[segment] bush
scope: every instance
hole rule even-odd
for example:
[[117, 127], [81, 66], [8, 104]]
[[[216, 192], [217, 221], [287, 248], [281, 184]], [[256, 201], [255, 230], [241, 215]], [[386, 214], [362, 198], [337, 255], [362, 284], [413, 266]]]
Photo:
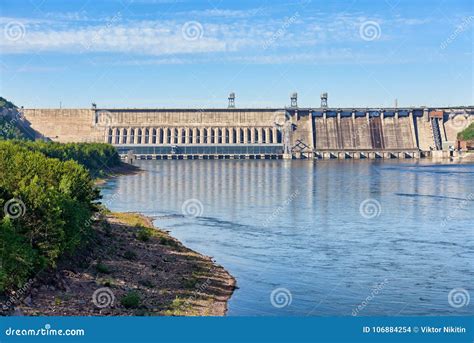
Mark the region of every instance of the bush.
[[42, 264], [42, 261], [39, 261], [37, 251], [34, 250], [25, 238], [15, 233], [14, 228], [8, 217], [6, 218], [0, 222], [0, 241], [4, 243], [0, 249], [2, 257], [1, 259], [0, 278], [0, 292], [3, 292], [7, 289], [15, 287], [20, 289], [31, 273], [35, 270], [37, 266]]
[[17, 145], [23, 146], [32, 151], [38, 151], [49, 157], [58, 159], [61, 161], [65, 161], [72, 160], [84, 166], [92, 175], [95, 178], [106, 175], [109, 168], [120, 165], [120, 158], [115, 148], [111, 145], [100, 143], [71, 143], [63, 144], [54, 142], [30, 141], [16, 141]]
[[140, 306], [140, 297], [137, 292], [133, 291], [131, 291], [121, 298], [121, 303], [126, 309], [136, 308]]
[[179, 245], [176, 241], [171, 238], [165, 237], [160, 237], [159, 241], [161, 245], [163, 245], [178, 248], [179, 246]]
[[137, 258], [137, 254], [135, 252], [131, 251], [126, 251], [123, 256], [124, 256], [125, 259], [132, 261], [136, 259]]
[[0, 223], [1, 227], [0, 238], [0, 292], [22, 285], [30, 275], [45, 267], [55, 267], [59, 257], [72, 252], [83, 243], [90, 234], [90, 219], [95, 209], [94, 201], [100, 197], [87, 170], [76, 162], [70, 160], [63, 162], [57, 159], [49, 158], [37, 151], [33, 151], [22, 144], [5, 141], [0, 141], [0, 210], [9, 205], [10, 211], [0, 211]]
[[137, 239], [143, 242], [148, 242], [150, 239], [151, 238], [151, 234], [147, 228], [143, 228], [139, 230], [136, 236], [137, 236]]
[[96, 270], [100, 273], [106, 274], [110, 274], [111, 272], [109, 268], [104, 264], [102, 263], [98, 263], [96, 266]]

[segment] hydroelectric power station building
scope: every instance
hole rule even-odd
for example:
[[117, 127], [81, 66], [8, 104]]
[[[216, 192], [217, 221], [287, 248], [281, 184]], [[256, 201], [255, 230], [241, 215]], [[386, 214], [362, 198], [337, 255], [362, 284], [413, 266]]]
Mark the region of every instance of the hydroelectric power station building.
[[99, 108], [95, 105], [87, 109], [22, 109], [24, 117], [40, 136], [59, 142], [106, 142], [115, 146], [122, 155], [133, 154], [139, 158], [158, 159], [291, 158], [325, 159], [334, 158], [415, 158], [446, 154], [455, 147], [457, 134], [474, 121], [474, 107], [429, 108], [425, 107], [395, 108], [327, 108], [327, 95], [323, 93], [321, 106], [316, 108], [301, 108], [297, 106], [296, 94], [292, 95], [291, 106], [284, 108], [235, 108], [233, 92], [229, 97], [228, 108], [186, 109], [125, 109]]

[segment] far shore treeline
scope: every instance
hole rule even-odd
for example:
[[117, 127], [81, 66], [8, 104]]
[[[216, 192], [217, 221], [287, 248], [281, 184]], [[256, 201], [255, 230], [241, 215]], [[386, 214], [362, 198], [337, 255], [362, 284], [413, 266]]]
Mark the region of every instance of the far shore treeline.
[[[115, 149], [111, 145], [94, 143], [79, 143], [63, 144], [51, 142], [32, 141], [22, 134], [21, 128], [14, 125], [4, 117], [0, 117], [0, 295], [6, 296], [10, 291], [19, 289], [41, 270], [54, 268], [59, 260], [69, 255], [86, 242], [91, 233], [91, 218], [98, 209], [97, 202], [101, 197], [93, 182], [95, 178], [106, 175], [110, 168], [120, 165], [120, 159]], [[7, 106], [11, 109], [11, 104], [1, 97], [0, 106], [2, 110]]]
[[12, 142], [17, 145], [28, 149], [28, 150], [41, 152], [46, 156], [52, 158], [56, 158], [64, 162], [64, 161], [73, 160], [86, 168], [90, 172], [92, 177], [95, 178], [106, 175], [108, 169], [118, 166], [121, 163], [120, 158], [115, 148], [110, 145], [101, 143], [69, 143], [63, 144], [54, 142], [32, 141], [27, 141], [17, 140]]

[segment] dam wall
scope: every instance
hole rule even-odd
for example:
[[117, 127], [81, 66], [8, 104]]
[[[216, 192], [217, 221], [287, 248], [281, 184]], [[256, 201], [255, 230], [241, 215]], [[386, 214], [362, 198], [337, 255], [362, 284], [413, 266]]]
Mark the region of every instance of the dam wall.
[[73, 142], [104, 142], [104, 131], [99, 127], [92, 125], [92, 121], [94, 113], [91, 109], [23, 109], [23, 115], [33, 129], [38, 133], [37, 136], [64, 143]]
[[314, 117], [315, 136], [314, 145], [315, 150], [395, 150], [418, 149], [415, 135], [416, 135], [415, 125], [413, 121], [413, 115], [408, 115], [402, 116], [393, 114], [389, 115], [382, 113], [373, 114], [369, 112], [365, 113], [335, 113], [327, 112]]
[[122, 155], [131, 153], [135, 155], [161, 157], [174, 155], [200, 157], [205, 156], [246, 158], [250, 156], [258, 158], [279, 158], [285, 155], [300, 158], [322, 158], [373, 157], [392, 158], [402, 156], [415, 157], [429, 155], [431, 151], [446, 150], [456, 146], [456, 135], [474, 121], [474, 109], [461, 107], [436, 109], [418, 108], [392, 109], [269, 108], [188, 109], [100, 109], [94, 107], [90, 109], [22, 109], [23, 116], [40, 137], [60, 142], [103, 142], [113, 144]]

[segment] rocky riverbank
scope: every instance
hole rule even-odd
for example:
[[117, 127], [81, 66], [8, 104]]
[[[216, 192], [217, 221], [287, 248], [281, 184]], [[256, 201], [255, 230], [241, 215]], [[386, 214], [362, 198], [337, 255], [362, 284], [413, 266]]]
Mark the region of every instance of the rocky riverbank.
[[42, 272], [19, 291], [10, 295], [9, 301], [15, 315], [103, 316], [148, 315], [220, 316], [226, 314], [227, 302], [235, 288], [235, 280], [224, 268], [214, 263], [211, 258], [202, 255], [187, 248], [164, 231], [154, 227], [150, 219], [136, 213], [106, 213], [92, 223], [94, 234], [89, 243], [77, 254], [70, 258], [64, 258], [55, 272]]

